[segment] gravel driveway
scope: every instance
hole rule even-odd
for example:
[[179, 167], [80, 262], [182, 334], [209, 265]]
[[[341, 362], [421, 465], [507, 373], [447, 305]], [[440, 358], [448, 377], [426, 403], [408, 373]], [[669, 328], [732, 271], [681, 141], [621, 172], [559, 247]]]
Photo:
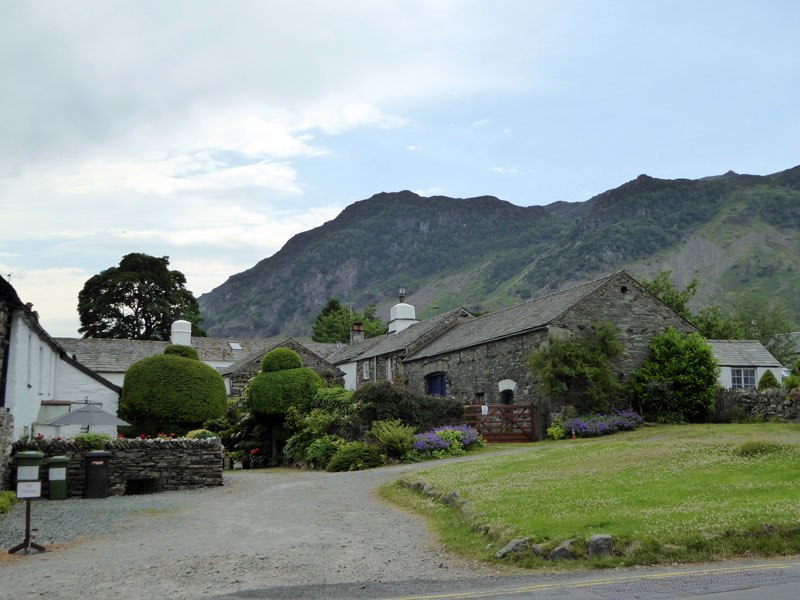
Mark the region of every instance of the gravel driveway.
[[199, 490], [90, 500], [34, 501], [31, 526], [39, 528], [38, 541], [50, 550], [44, 554], [8, 555], [6, 550], [24, 539], [24, 502], [0, 518], [0, 598], [94, 598], [127, 597], [204, 598], [265, 587], [422, 579], [437, 580], [487, 576], [492, 571], [480, 564], [466, 564], [439, 551], [419, 519], [393, 510], [376, 496], [374, 488], [420, 465], [405, 465], [366, 471], [339, 474], [285, 470], [240, 471], [226, 474], [224, 487]]

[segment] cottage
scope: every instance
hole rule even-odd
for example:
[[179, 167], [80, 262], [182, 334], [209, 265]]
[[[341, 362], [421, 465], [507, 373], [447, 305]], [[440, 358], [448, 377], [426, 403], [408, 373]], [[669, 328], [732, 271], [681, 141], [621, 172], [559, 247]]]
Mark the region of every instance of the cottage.
[[[38, 316], [30, 304], [23, 304], [13, 288], [8, 282], [0, 278], [0, 358], [2, 362], [2, 377], [0, 381], [0, 408], [4, 407], [13, 419], [12, 438], [15, 442], [22, 436], [40, 434], [47, 436], [59, 435], [70, 436], [80, 432], [80, 426], [67, 426], [55, 427], [47, 425], [49, 421], [69, 411], [72, 404], [86, 400], [101, 403], [103, 410], [116, 415], [121, 388], [67, 354], [63, 347], [50, 337], [39, 323]], [[116, 427], [98, 427], [96, 431], [115, 434]]]
[[355, 385], [370, 381], [401, 381], [416, 391], [455, 397], [466, 405], [533, 404], [536, 411], [536, 435], [542, 437], [549, 412], [558, 408], [539, 391], [537, 382], [527, 363], [527, 357], [553, 337], [561, 338], [577, 335], [596, 322], [609, 321], [618, 328], [624, 350], [616, 365], [621, 376], [628, 376], [641, 366], [648, 354], [651, 338], [672, 327], [685, 334], [696, 329], [625, 272], [619, 272], [609, 276], [477, 318], [462, 308], [411, 325], [402, 331], [355, 343], [328, 359], [344, 370], [355, 369]]
[[289, 347], [300, 354], [303, 364], [315, 370], [324, 378], [336, 381], [344, 376], [337, 368], [324, 360], [323, 356], [329, 355], [337, 349], [336, 344], [319, 344], [309, 341], [299, 342], [291, 338], [281, 340], [196, 337], [191, 335], [191, 325], [188, 321], [178, 320], [172, 326], [170, 341], [159, 341], [95, 338], [56, 338], [57, 342], [72, 356], [120, 387], [124, 384], [125, 373], [132, 364], [148, 357], [162, 354], [167, 345], [174, 344], [190, 346], [196, 350], [201, 361], [218, 370], [223, 376], [229, 396], [237, 397], [252, 374], [253, 368], [268, 351], [280, 346]]
[[767, 371], [771, 371], [779, 383], [782, 379], [782, 366], [758, 340], [708, 340], [720, 368], [719, 384], [725, 389], [746, 390], [757, 388], [760, 379]]

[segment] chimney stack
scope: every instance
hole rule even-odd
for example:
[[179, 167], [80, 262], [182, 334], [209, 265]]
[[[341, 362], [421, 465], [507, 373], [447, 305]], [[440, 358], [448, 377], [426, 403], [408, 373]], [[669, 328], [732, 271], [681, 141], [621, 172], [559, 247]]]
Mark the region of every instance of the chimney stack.
[[362, 322], [354, 322], [352, 325], [350, 335], [350, 344], [356, 344], [362, 342], [366, 339], [365, 331], [364, 330], [364, 326]]
[[406, 292], [405, 288], [400, 288], [399, 291], [399, 303], [405, 303], [405, 296]]

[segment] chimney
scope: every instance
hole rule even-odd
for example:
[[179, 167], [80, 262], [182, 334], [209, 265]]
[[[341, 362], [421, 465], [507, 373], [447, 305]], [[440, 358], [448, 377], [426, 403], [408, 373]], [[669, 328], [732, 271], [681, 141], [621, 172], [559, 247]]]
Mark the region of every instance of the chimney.
[[366, 339], [365, 334], [364, 327], [363, 323], [359, 322], [354, 322], [352, 325], [350, 335], [350, 345], [356, 344], [362, 342]]
[[179, 319], [174, 321], [171, 327], [171, 332], [170, 343], [177, 345], [191, 346], [191, 329], [192, 331], [191, 323], [183, 319]]
[[399, 303], [405, 303], [405, 296], [406, 292], [405, 288], [400, 288], [399, 291]]

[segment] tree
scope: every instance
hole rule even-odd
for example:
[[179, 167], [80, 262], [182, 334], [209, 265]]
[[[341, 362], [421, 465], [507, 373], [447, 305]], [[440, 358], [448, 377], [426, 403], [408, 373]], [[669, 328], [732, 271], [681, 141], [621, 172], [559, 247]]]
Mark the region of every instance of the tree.
[[688, 308], [688, 302], [696, 293], [699, 281], [695, 278], [682, 292], [676, 288], [670, 278], [672, 271], [661, 271], [652, 281], [643, 280], [643, 285], [666, 304], [697, 327], [702, 336], [709, 339], [750, 339], [760, 341], [774, 357], [784, 364], [789, 364], [793, 355], [793, 343], [788, 334], [793, 328], [784, 305], [759, 296], [747, 296], [738, 298], [731, 308], [724, 308], [717, 304], [700, 309], [694, 316]]
[[192, 323], [192, 335], [205, 336], [205, 331], [200, 328], [199, 305], [193, 294], [185, 288], [186, 278], [180, 271], [168, 269], [169, 258], [165, 256], [160, 258], [140, 253], [132, 253], [124, 256], [117, 267], [111, 267], [90, 278], [85, 284], [78, 297], [78, 308], [81, 324], [79, 331], [86, 337], [149, 340], [169, 340], [172, 322], [182, 317]]
[[689, 300], [696, 294], [699, 283], [697, 279], [693, 278], [689, 285], [682, 291], [678, 290], [671, 281], [672, 270], [666, 270], [660, 272], [653, 280], [649, 281], [645, 279], [641, 283], [646, 288], [668, 306], [685, 319], [690, 320], [691, 314], [688, 305]]
[[[221, 417], [227, 408], [227, 394], [222, 377], [215, 369], [195, 359], [182, 356], [176, 353], [169, 353], [145, 358], [133, 364], [126, 373], [120, 403], [120, 417], [132, 423], [135, 433], [153, 435], [160, 433], [183, 433], [199, 427], [204, 421]], [[172, 345], [173, 349], [181, 347]]]
[[387, 331], [380, 319], [376, 318], [375, 314], [376, 310], [375, 305], [370, 305], [361, 313], [357, 312], [353, 313], [336, 299], [332, 298], [326, 304], [318, 315], [312, 327], [313, 333], [312, 339], [317, 342], [345, 342], [349, 340], [352, 323], [360, 322], [364, 324], [364, 328], [367, 338], [383, 335]]
[[591, 412], [607, 410], [619, 389], [611, 361], [622, 353], [623, 347], [618, 338], [618, 332], [612, 323], [593, 323], [583, 336], [563, 340], [551, 339], [546, 347], [532, 353], [529, 359], [529, 365], [542, 383], [546, 392], [555, 399], [563, 403], [573, 403], [580, 412]]
[[713, 414], [718, 386], [719, 368], [710, 346], [698, 333], [682, 335], [670, 327], [663, 335], [654, 337], [650, 345], [650, 355], [630, 381], [630, 386], [641, 413], [646, 418], [662, 422], [701, 421]]

